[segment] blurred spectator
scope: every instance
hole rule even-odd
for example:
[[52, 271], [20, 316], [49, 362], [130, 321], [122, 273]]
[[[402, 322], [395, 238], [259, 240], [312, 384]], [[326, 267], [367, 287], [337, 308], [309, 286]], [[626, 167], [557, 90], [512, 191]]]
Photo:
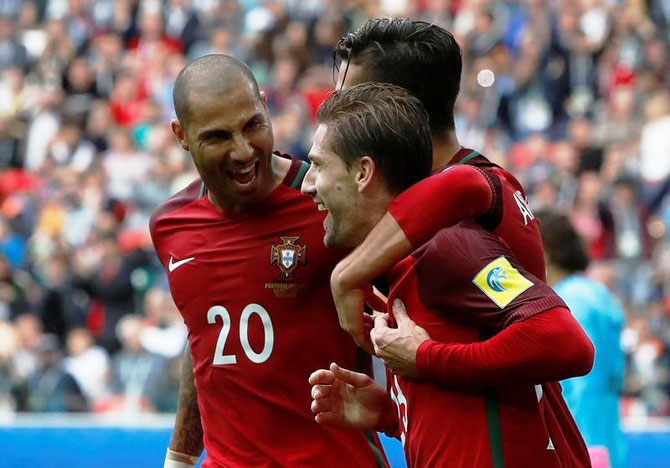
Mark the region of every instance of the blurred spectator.
[[36, 305], [36, 313], [41, 319], [45, 332], [54, 334], [61, 342], [65, 342], [67, 334], [72, 328], [83, 326], [86, 318], [85, 305], [85, 299], [80, 292], [75, 289], [72, 279], [68, 272], [71, 267], [65, 258], [58, 256], [54, 256], [46, 260], [40, 273], [43, 287], [42, 294]]
[[88, 410], [88, 403], [75, 379], [64, 368], [58, 339], [54, 335], [43, 334], [37, 347], [38, 363], [35, 373], [30, 376], [27, 383], [27, 410], [37, 412], [79, 412]]
[[621, 306], [605, 286], [585, 276], [588, 259], [581, 240], [567, 218], [554, 212], [539, 212], [535, 214], [540, 222], [547, 263], [547, 281], [567, 304], [571, 311], [593, 343], [596, 351], [594, 366], [588, 375], [562, 381], [563, 395], [589, 449], [600, 446], [606, 447], [612, 468], [626, 468], [626, 445], [620, 425], [619, 400], [623, 388], [624, 368], [624, 358], [621, 346], [621, 333], [624, 322], [624, 314]]
[[144, 180], [149, 162], [145, 154], [135, 151], [135, 146], [131, 137], [127, 130], [120, 128], [111, 129], [109, 139], [110, 147], [104, 156], [103, 165], [106, 174], [107, 186], [106, 191], [110, 197], [122, 201], [128, 200], [132, 196], [135, 185]]
[[0, 15], [0, 73], [10, 67], [16, 67], [23, 69], [27, 66], [28, 62], [27, 50], [25, 46], [18, 41], [16, 31], [15, 20], [8, 14], [3, 11]]
[[16, 334], [14, 328], [10, 322], [4, 320], [0, 320], [0, 415], [13, 412], [17, 410], [16, 393], [16, 387], [20, 380], [17, 375], [12, 356], [16, 347]]
[[16, 269], [20, 269], [25, 267], [25, 260], [27, 247], [24, 239], [20, 236], [12, 231], [10, 224], [2, 218], [0, 218], [0, 254], [9, 264], [9, 268]]
[[83, 328], [76, 328], [69, 332], [67, 338], [67, 356], [64, 361], [64, 369], [72, 375], [88, 400], [94, 405], [96, 401], [107, 395], [109, 391], [109, 384], [110, 362], [108, 354], [103, 348], [94, 345], [94, 340], [89, 331]]
[[612, 215], [614, 243], [618, 260], [615, 277], [616, 287], [625, 301], [636, 307], [643, 307], [652, 298], [650, 268], [644, 261], [651, 257], [651, 249], [652, 241], [647, 231], [648, 213], [638, 199], [636, 188], [633, 180], [629, 178], [618, 178], [613, 184], [609, 207]]
[[145, 314], [147, 318], [140, 336], [142, 347], [148, 351], [165, 357], [169, 359], [177, 357], [182, 354], [187, 342], [187, 329], [169, 293], [162, 288], [154, 287], [145, 295]]
[[121, 344], [118, 340], [116, 330], [117, 324], [122, 317], [135, 311], [135, 302], [134, 291], [131, 281], [131, 273], [144, 261], [139, 258], [134, 258], [122, 255], [118, 242], [113, 232], [103, 233], [86, 248], [88, 249], [77, 252], [73, 266], [75, 274], [75, 286], [83, 289], [90, 297], [91, 303], [87, 319], [87, 324], [93, 331], [99, 342], [107, 351], [112, 353], [120, 349]]
[[601, 198], [603, 194], [603, 183], [596, 171], [586, 171], [579, 176], [577, 190], [574, 205], [571, 211], [571, 219], [576, 229], [586, 242], [589, 257], [593, 259], [611, 259], [615, 254], [613, 223], [611, 212]]
[[14, 320], [16, 341], [16, 345], [12, 357], [18, 381], [22, 383], [35, 373], [38, 367], [38, 350], [43, 332], [43, 328], [41, 323], [34, 315], [26, 313], [19, 316]]
[[667, 90], [650, 97], [645, 106], [645, 120], [640, 139], [640, 171], [642, 178], [646, 185], [647, 193], [651, 195], [659, 185], [670, 177], [670, 157], [668, 157], [668, 149], [670, 145], [670, 95]]
[[136, 316], [128, 315], [119, 320], [117, 327], [118, 338], [122, 344], [121, 350], [112, 358], [112, 389], [118, 395], [122, 396], [122, 408], [126, 411], [152, 411], [157, 408], [157, 404], [165, 388], [164, 381], [169, 378], [168, 371], [169, 361], [160, 355], [149, 352], [142, 346], [141, 339], [143, 327], [141, 319]]

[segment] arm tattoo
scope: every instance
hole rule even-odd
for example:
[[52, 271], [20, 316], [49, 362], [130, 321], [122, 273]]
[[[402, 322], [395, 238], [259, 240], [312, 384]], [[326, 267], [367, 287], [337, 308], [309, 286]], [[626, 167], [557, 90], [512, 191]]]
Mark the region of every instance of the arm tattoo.
[[179, 394], [178, 405], [175, 422], [169, 445], [170, 449], [179, 452], [191, 455], [198, 456], [201, 454], [204, 447], [203, 442], [203, 433], [193, 374], [193, 365], [191, 357], [190, 347], [188, 345], [184, 352], [182, 373]]

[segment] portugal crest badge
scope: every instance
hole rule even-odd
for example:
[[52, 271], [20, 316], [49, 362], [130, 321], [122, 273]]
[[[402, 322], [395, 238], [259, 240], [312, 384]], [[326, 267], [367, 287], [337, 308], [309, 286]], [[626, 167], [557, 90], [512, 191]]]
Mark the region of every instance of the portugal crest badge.
[[278, 281], [294, 281], [292, 274], [299, 264], [306, 265], [306, 246], [302, 246], [295, 243], [299, 240], [299, 236], [281, 236], [282, 243], [278, 245], [272, 245], [270, 255], [270, 265], [277, 264], [281, 274]]

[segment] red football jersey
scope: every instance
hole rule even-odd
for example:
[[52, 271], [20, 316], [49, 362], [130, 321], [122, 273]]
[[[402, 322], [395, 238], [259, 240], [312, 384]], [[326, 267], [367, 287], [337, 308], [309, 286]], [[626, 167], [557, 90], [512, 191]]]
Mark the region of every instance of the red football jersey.
[[453, 225], [462, 220], [474, 218], [486, 229], [498, 235], [510, 248], [514, 254], [529, 272], [545, 282], [546, 276], [543, 247], [538, 224], [527, 204], [527, 198], [522, 186], [511, 174], [471, 149], [462, 148], [452, 159], [445, 169], [440, 169], [432, 176], [419, 182], [398, 196], [390, 206], [389, 211], [399, 224], [415, 249], [427, 241], [440, 229]]
[[[400, 431], [409, 467], [439, 466], [444, 467], [573, 467], [590, 466], [586, 447], [556, 385], [511, 384], [464, 390], [432, 380], [405, 378], [388, 373], [388, 390], [397, 410]], [[397, 297], [405, 303], [409, 316], [429, 333], [433, 340], [444, 343], [474, 343], [491, 336], [508, 325], [556, 307], [565, 307], [563, 301], [544, 283], [524, 269], [509, 250], [498, 238], [473, 221], [465, 221], [453, 227], [442, 230], [413, 254], [397, 264], [387, 275], [391, 286], [389, 305]]]
[[323, 222], [325, 213], [319, 213], [313, 201], [300, 193], [299, 185], [308, 165], [294, 159], [285, 181], [254, 209], [233, 217], [224, 216], [212, 206], [199, 179], [160, 206], [151, 219], [151, 232], [156, 252], [167, 273], [171, 292], [188, 328], [196, 386], [207, 454], [206, 467], [367, 467], [386, 466], [377, 437], [368, 432], [329, 427], [316, 423], [310, 409], [310, 387], [308, 377], [315, 369], [326, 368], [333, 360], [348, 368], [361, 368], [361, 353], [348, 334], [340, 328], [329, 288], [330, 272], [341, 256], [323, 246]]

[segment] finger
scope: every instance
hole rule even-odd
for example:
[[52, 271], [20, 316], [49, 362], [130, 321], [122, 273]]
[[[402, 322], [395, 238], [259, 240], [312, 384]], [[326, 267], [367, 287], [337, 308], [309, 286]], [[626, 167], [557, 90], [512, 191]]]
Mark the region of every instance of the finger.
[[373, 312], [371, 315], [371, 317], [373, 320], [380, 316], [388, 315], [388, 313], [386, 312], [377, 311], [373, 311]]
[[372, 341], [375, 355], [376, 356], [383, 360], [380, 355], [380, 353], [382, 350], [375, 340]]
[[400, 299], [396, 298], [393, 302], [392, 310], [397, 323], [400, 323], [407, 320], [410, 320], [407, 314], [406, 309], [403, 303]]
[[311, 410], [313, 414], [316, 414], [326, 412], [330, 412], [331, 410], [330, 400], [321, 400], [317, 401], [312, 401], [310, 407]]
[[335, 418], [332, 412], [328, 411], [329, 412], [321, 412], [317, 414], [316, 413], [315, 419], [317, 423], [327, 425], [337, 425], [336, 422]]
[[332, 386], [328, 385], [316, 385], [312, 387], [311, 394], [312, 399], [317, 400], [328, 398], [330, 395]]
[[320, 369], [313, 372], [310, 376], [308, 380], [309, 384], [314, 385], [320, 384], [321, 385], [329, 385], [334, 382], [335, 378], [331, 371], [326, 369]]
[[389, 328], [390, 326], [390, 322], [389, 324], [390, 318], [388, 314], [389, 313], [385, 313], [375, 317], [374, 321], [374, 325], [375, 329], [380, 329]]
[[335, 363], [331, 363], [330, 370], [336, 378], [355, 387], [360, 387], [366, 385], [371, 381], [370, 377], [365, 374], [360, 373], [351, 371], [340, 367]]

